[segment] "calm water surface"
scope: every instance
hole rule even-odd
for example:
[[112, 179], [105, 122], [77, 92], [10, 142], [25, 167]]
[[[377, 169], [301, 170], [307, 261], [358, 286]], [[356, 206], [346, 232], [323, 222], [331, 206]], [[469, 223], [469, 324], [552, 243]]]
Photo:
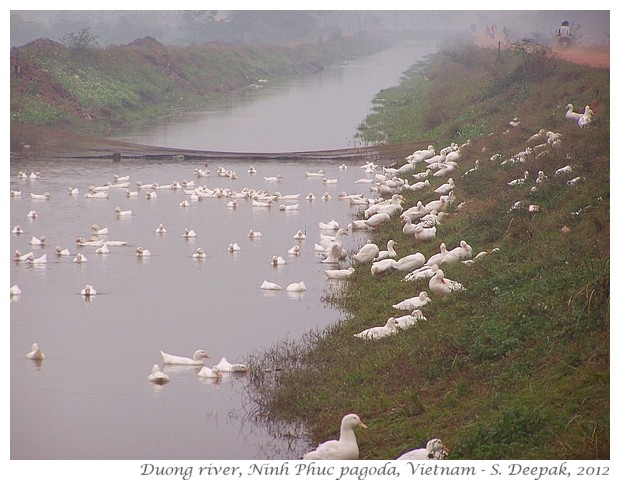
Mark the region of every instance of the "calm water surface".
[[372, 100], [381, 90], [398, 84], [401, 73], [435, 49], [435, 42], [421, 42], [399, 46], [369, 57], [334, 66], [316, 74], [297, 77], [283, 82], [266, 83], [264, 88], [247, 91], [243, 96], [228, 99], [207, 110], [161, 120], [154, 124], [138, 127], [134, 131], [116, 137], [123, 140], [168, 147], [243, 152], [279, 152], [317, 150], [358, 146], [354, 137], [358, 127], [372, 108]]
[[[195, 349], [205, 349], [212, 358], [205, 363], [211, 367], [222, 357], [237, 363], [283, 339], [296, 339], [309, 330], [320, 329], [339, 320], [341, 313], [320, 302], [328, 287], [339, 288], [322, 273], [327, 267], [313, 249], [320, 239], [319, 223], [334, 220], [346, 227], [357, 210], [337, 197], [340, 192], [369, 194], [368, 186], [354, 181], [369, 176], [355, 164], [341, 171], [336, 164], [277, 162], [254, 163], [258, 173], [249, 175], [250, 161], [210, 161], [211, 177], [196, 178], [193, 171], [203, 163], [178, 160], [124, 160], [118, 164], [107, 160], [26, 160], [12, 161], [9, 187], [23, 194], [11, 198], [10, 227], [20, 224], [25, 234], [10, 236], [10, 257], [16, 249], [47, 257], [47, 263], [39, 266], [10, 261], [10, 284], [19, 286], [23, 293], [11, 302], [10, 328], [11, 412], [11, 459], [297, 459], [309, 447], [302, 433], [284, 437], [255, 422], [246, 394], [247, 376], [228, 376], [217, 382], [199, 380], [194, 368], [165, 368], [172, 381], [163, 387], [154, 387], [146, 378], [155, 362], [161, 364], [160, 350], [189, 357]], [[281, 92], [257, 93], [262, 98], [165, 125], [159, 125], [130, 140], [156, 145], [217, 150], [279, 151], [347, 147], [347, 134], [327, 140], [317, 126], [336, 113], [326, 113], [329, 101], [298, 125], [282, 120], [293, 113], [284, 106], [318, 104], [312, 99], [319, 87], [347, 89], [345, 83], [384, 69], [384, 57], [375, 57], [341, 67], [354, 75], [324, 73], [328, 78], [298, 80], [308, 86], [281, 86]], [[83, 198], [88, 186], [112, 181], [114, 175], [130, 177], [130, 189], [136, 191], [136, 182], [167, 184], [182, 180], [240, 191], [244, 188], [263, 189], [284, 194], [300, 194], [300, 199], [277, 203], [271, 208], [256, 208], [243, 198], [236, 209], [227, 208], [228, 197], [191, 201], [189, 208], [178, 205], [189, 196], [182, 190], [157, 190], [158, 198], [147, 201], [144, 189], [135, 197], [126, 197], [126, 188], [112, 189], [108, 200]], [[105, 239], [128, 242], [105, 255], [95, 253], [96, 248], [76, 246], [76, 237], [90, 237], [93, 223], [110, 230]], [[298, 294], [262, 291], [259, 287], [264, 279], [283, 286], [304, 280], [308, 291]], [[264, 127], [265, 119], [257, 110], [273, 109], [270, 133], [246, 138], [239, 134], [253, 124]], [[376, 91], [397, 83], [398, 73], [419, 59], [412, 55], [401, 63]], [[47, 357], [40, 366], [24, 357], [33, 342], [38, 342]], [[214, 126], [219, 121], [229, 132], [198, 136], [196, 124]], [[345, 238], [345, 249], [355, 251], [366, 239], [357, 232]], [[338, 183], [327, 185], [304, 173], [321, 169]], [[361, 112], [353, 122], [345, 115], [342, 123], [352, 132], [365, 115]], [[98, 294], [87, 302], [79, 292], [90, 283]], [[219, 165], [238, 174], [236, 180], [215, 175]], [[40, 179], [17, 179], [19, 171], [41, 171]], [[139, 259], [134, 252], [139, 245], [151, 251], [152, 257]], [[31, 237], [45, 235], [46, 247], [30, 246]], [[299, 211], [281, 212], [277, 205], [299, 203]], [[287, 263], [275, 269], [269, 262], [274, 255], [284, 257]], [[54, 253], [57, 245], [68, 248], [73, 255], [61, 258]], [[79, 265], [72, 261], [77, 251], [85, 254], [89, 262]], [[133, 211], [128, 218], [116, 218], [115, 207]], [[51, 200], [34, 200], [29, 193], [51, 193]], [[185, 228], [195, 229], [198, 238], [186, 239], [181, 236]], [[199, 246], [209, 257], [198, 261], [191, 256]], [[302, 254], [295, 258], [286, 252], [295, 245], [300, 245]], [[292, 236], [300, 229], [307, 233], [307, 240], [295, 241]], [[242, 249], [235, 254], [228, 253], [227, 246], [236, 241]], [[305, 140], [290, 140], [289, 134], [301, 129]], [[282, 182], [270, 183], [263, 178], [282, 174]], [[263, 233], [261, 238], [248, 239], [249, 229]], [[154, 233], [158, 224], [165, 224], [167, 234]], [[369, 100], [347, 101], [367, 108]], [[80, 193], [71, 197], [67, 188], [77, 187]], [[26, 214], [34, 209], [39, 216], [32, 221]], [[311, 192], [318, 198], [312, 202], [304, 199]], [[300, 99], [296, 103], [289, 96], [292, 91]], [[328, 191], [332, 200], [319, 198]], [[276, 133], [288, 123], [285, 134]]]

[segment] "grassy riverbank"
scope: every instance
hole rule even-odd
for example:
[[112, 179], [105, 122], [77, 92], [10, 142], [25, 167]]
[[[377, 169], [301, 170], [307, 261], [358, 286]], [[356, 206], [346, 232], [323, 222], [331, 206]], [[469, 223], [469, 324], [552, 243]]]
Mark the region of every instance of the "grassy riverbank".
[[[422, 309], [426, 318], [410, 329], [376, 341], [363, 341], [352, 335], [371, 326], [383, 325], [388, 317], [404, 315], [390, 306], [428, 289], [428, 281], [403, 282], [403, 274], [390, 273], [378, 278], [371, 276], [369, 266], [359, 266], [345, 286], [331, 288], [325, 299], [344, 308], [347, 318], [325, 331], [308, 333], [300, 342], [281, 343], [251, 358], [254, 399], [259, 406], [259, 414], [273, 421], [303, 422], [316, 442], [336, 437], [342, 415], [355, 411], [370, 428], [357, 433], [361, 459], [389, 459], [408, 449], [422, 447], [429, 438], [440, 437], [451, 450], [451, 459], [609, 459], [610, 377], [609, 373], [610, 267], [609, 69], [589, 69], [557, 60], [550, 52], [527, 43], [505, 52], [467, 48], [444, 51], [409, 71], [401, 86], [380, 92], [375, 109], [359, 131], [365, 141], [401, 142], [429, 138], [438, 149], [455, 142], [463, 145], [458, 170], [454, 173], [456, 201], [437, 230], [437, 239], [425, 245], [404, 237], [398, 218], [370, 235], [383, 250], [388, 239], [397, 241], [398, 258], [418, 251], [430, 258], [444, 241], [449, 250], [465, 239], [475, 253], [500, 249], [470, 264], [449, 264], [443, 267], [447, 277], [460, 281], [467, 290], [434, 300]], [[529, 137], [543, 128], [562, 133], [561, 145], [527, 156], [524, 163], [501, 164], [527, 148]], [[570, 102], [580, 111], [588, 103], [596, 113], [591, 127], [582, 129], [564, 119], [565, 105]], [[406, 207], [438, 198], [432, 190], [447, 180], [434, 177], [428, 190], [404, 194]], [[509, 187], [507, 183], [528, 170], [531, 178], [525, 185]], [[555, 170], [571, 164], [573, 173], [554, 176]], [[538, 185], [533, 181], [541, 170], [550, 178]], [[481, 168], [463, 178], [478, 159]], [[511, 210], [516, 201], [524, 201], [526, 208]], [[528, 212], [527, 204], [540, 205], [540, 211]], [[570, 186], [565, 182], [578, 176], [581, 180]], [[517, 117], [519, 124], [512, 128], [508, 123]]]
[[[150, 37], [139, 39], [129, 44], [104, 48], [69, 48], [59, 43], [41, 39], [21, 47], [11, 55], [11, 123], [42, 125], [93, 134], [104, 134], [116, 128], [190, 108], [198, 108], [216, 100], [224, 95], [267, 86], [268, 82], [283, 77], [322, 70], [326, 65], [377, 52], [386, 46], [387, 40], [379, 40], [364, 33], [349, 37], [334, 37], [324, 41], [292, 47], [235, 45], [217, 42], [191, 47], [167, 46]], [[14, 74], [19, 65], [19, 75]]]

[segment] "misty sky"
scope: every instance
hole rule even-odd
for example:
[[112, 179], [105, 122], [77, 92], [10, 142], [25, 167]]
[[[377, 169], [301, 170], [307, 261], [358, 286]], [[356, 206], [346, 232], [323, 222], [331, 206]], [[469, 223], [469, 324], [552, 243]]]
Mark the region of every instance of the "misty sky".
[[[291, 26], [291, 33], [307, 28], [311, 30], [331, 26], [351, 31], [372, 28], [378, 25], [386, 29], [428, 31], [428, 35], [447, 36], [475, 28], [484, 29], [486, 24], [496, 24], [498, 29], [509, 28], [522, 37], [550, 37], [564, 19], [579, 26], [579, 33], [584, 44], [609, 42], [610, 22], [610, 10], [499, 10], [474, 9], [470, 10], [424, 10], [322, 11], [311, 20], [305, 19], [297, 25], [292, 25], [296, 18], [301, 19], [308, 16], [306, 11], [282, 11], [270, 12], [275, 15], [280, 14], [280, 22]], [[68, 10], [11, 10], [11, 46], [19, 46], [41, 37], [61, 42], [66, 34], [87, 28], [98, 36], [100, 45], [123, 44], [148, 35], [166, 44], [185, 44], [217, 40], [208, 36], [208, 31], [219, 36], [219, 30], [212, 28], [218, 22], [207, 25], [206, 15], [191, 18], [183, 11], [94, 10], [90, 11]], [[190, 38], [188, 28], [189, 22], [202, 28], [203, 37]], [[231, 11], [217, 10], [214, 19], [221, 20]], [[234, 28], [230, 27], [226, 30], [226, 35], [235, 35]], [[247, 15], [244, 26], [239, 28], [247, 28]], [[222, 40], [237, 40], [233, 37]], [[320, 6], [321, 1], [311, 7]], [[571, 2], [560, 3], [570, 6]], [[288, 14], [283, 21], [283, 13]], [[219, 23], [220, 30], [224, 23]], [[598, 2], [587, 2], [594, 5]]]

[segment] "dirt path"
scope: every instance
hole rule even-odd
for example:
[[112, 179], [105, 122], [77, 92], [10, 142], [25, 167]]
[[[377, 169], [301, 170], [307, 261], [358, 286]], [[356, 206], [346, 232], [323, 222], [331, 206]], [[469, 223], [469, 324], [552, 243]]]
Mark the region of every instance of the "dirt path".
[[557, 57], [571, 62], [598, 68], [610, 68], [610, 47], [593, 47], [583, 48], [576, 47], [563, 50], [556, 50], [555, 53]]
[[[575, 63], [596, 68], [610, 68], [610, 46], [604, 46], [582, 47], [577, 46], [572, 48], [560, 49], [553, 49], [554, 55], [558, 58]], [[497, 33], [493, 39], [481, 34], [476, 37], [475, 42], [476, 46], [483, 48], [505, 49], [508, 48], [508, 44], [502, 34]]]

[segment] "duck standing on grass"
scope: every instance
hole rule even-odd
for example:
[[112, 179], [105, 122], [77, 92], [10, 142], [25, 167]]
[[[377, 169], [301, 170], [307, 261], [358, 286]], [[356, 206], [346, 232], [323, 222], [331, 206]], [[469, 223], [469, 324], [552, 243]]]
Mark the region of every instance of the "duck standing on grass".
[[320, 444], [316, 449], [307, 453], [303, 456], [303, 460], [359, 460], [359, 450], [353, 428], [356, 427], [367, 428], [358, 415], [352, 413], [344, 416], [341, 422], [340, 435], [339, 440], [330, 440]]

